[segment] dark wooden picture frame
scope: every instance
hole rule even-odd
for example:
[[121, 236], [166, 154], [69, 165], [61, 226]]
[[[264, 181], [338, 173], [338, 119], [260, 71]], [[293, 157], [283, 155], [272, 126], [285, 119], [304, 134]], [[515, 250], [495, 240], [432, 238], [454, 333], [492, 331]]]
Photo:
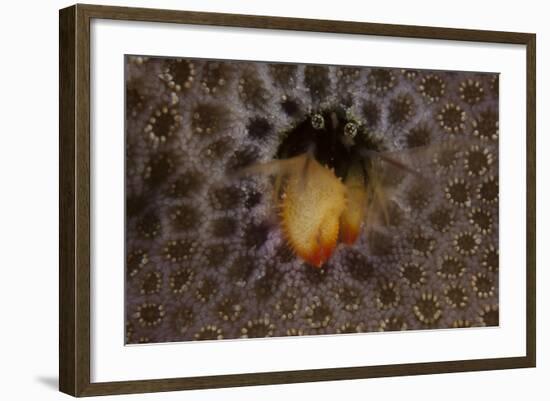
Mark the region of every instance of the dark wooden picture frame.
[[[60, 36], [60, 115], [60, 268], [59, 385], [60, 391], [75, 396], [86, 396], [212, 388], [366, 378], [533, 367], [536, 363], [536, 287], [535, 256], [536, 244], [535, 157], [536, 153], [535, 132], [536, 110], [536, 34], [335, 21], [242, 15], [84, 5], [75, 5], [61, 10], [59, 18]], [[524, 45], [526, 49], [527, 93], [526, 142], [527, 146], [526, 287], [526, 356], [501, 358], [322, 369], [159, 379], [92, 383], [90, 377], [91, 350], [90, 317], [90, 59], [90, 23], [92, 19], [102, 19], [286, 30], [428, 39], [481, 42]]]

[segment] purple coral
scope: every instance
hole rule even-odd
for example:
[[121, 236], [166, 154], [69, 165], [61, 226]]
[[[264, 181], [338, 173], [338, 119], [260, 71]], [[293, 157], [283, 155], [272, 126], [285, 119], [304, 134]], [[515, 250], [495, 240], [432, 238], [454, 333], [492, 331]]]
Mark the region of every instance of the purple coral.
[[[412, 329], [465, 327], [498, 324], [498, 92], [494, 90], [497, 74], [418, 71], [383, 68], [320, 66], [139, 57], [126, 58], [126, 148], [127, 240], [126, 289], [127, 343], [203, 340]], [[372, 135], [385, 149], [396, 150], [428, 145], [448, 137], [466, 137], [471, 145], [466, 151], [448, 146], [430, 156], [437, 178], [432, 188], [410, 185], [392, 200], [388, 225], [360, 237], [354, 246], [340, 245], [322, 270], [306, 265], [288, 249], [277, 222], [270, 180], [260, 176], [244, 180], [228, 179], [227, 171], [274, 158], [284, 135], [317, 111], [343, 107], [353, 117], [353, 136], [359, 135], [358, 127]]]

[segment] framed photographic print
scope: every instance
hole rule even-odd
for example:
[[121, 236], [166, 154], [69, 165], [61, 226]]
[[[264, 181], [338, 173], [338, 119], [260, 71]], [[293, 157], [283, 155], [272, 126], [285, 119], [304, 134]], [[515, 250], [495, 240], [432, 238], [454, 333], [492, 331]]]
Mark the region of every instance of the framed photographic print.
[[147, 392], [528, 367], [535, 367], [535, 34], [82, 5], [60, 10], [60, 391], [76, 396]]

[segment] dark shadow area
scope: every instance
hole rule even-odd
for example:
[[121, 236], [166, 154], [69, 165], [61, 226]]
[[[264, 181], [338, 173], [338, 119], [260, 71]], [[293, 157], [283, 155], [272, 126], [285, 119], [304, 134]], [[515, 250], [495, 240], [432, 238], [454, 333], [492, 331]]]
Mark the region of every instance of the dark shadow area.
[[42, 377], [36, 377], [36, 381], [53, 390], [58, 390], [58, 386], [59, 382], [58, 377], [54, 377], [50, 376], [51, 377], [44, 376], [40, 376]]

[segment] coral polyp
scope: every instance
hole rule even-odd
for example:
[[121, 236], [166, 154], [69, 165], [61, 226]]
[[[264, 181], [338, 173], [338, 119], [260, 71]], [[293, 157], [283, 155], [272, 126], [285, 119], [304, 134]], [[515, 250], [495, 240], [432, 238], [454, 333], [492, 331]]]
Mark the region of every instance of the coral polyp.
[[435, 102], [439, 100], [443, 96], [445, 92], [445, 84], [442, 78], [437, 75], [429, 74], [420, 80], [420, 84], [418, 87], [418, 89], [425, 98], [430, 102]]
[[416, 303], [413, 308], [414, 313], [417, 319], [423, 324], [427, 326], [431, 326], [437, 322], [442, 315], [442, 311], [440, 303], [437, 296], [429, 292], [426, 293], [422, 293], [421, 297], [417, 299]]
[[219, 60], [166, 57], [130, 56], [126, 58], [125, 158], [126, 233], [125, 276], [126, 344], [180, 341], [211, 341], [328, 334], [355, 335], [366, 332], [478, 327], [499, 325], [499, 76], [494, 73]]
[[460, 84], [459, 90], [461, 99], [470, 105], [475, 105], [483, 101], [485, 94], [484, 89], [481, 82], [477, 80], [469, 79]]
[[447, 103], [444, 107], [440, 109], [437, 119], [439, 121], [439, 125], [443, 128], [445, 132], [452, 134], [456, 134], [462, 132], [465, 127], [466, 118], [467, 118], [465, 111], [463, 111], [462, 107], [454, 103]]

